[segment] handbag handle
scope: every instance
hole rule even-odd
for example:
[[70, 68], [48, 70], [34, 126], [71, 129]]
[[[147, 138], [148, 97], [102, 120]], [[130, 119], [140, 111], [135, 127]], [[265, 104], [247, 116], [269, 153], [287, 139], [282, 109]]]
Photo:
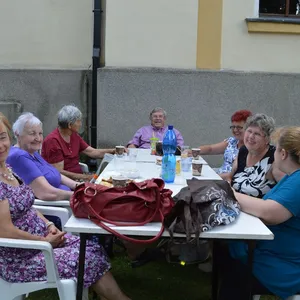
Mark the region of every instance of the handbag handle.
[[[160, 201], [158, 200], [156, 204], [156, 208], [157, 209], [153, 210], [153, 213], [148, 219], [143, 222], [137, 223], [130, 223], [116, 222], [108, 220], [104, 218], [97, 213], [89, 203], [88, 204], [87, 206], [91, 214], [89, 217], [93, 222], [114, 235], [129, 242], [131, 242], [141, 244], [148, 244], [152, 243], [156, 241], [160, 238], [164, 231], [163, 218], [164, 220], [163, 214], [159, 207], [160, 205]], [[103, 222], [107, 222], [114, 225], [121, 226], [141, 226], [151, 222], [154, 218], [157, 213], [158, 212], [159, 212], [161, 224], [161, 228], [157, 235], [154, 237], [150, 239], [145, 240], [141, 240], [125, 236], [125, 235], [119, 233], [103, 223]], [[156, 199], [160, 199], [160, 191], [156, 188], [156, 192], [157, 196]]]
[[150, 244], [158, 240], [162, 235], [164, 231], [163, 219], [163, 215], [160, 209], [159, 211], [161, 219], [161, 228], [159, 232], [153, 237], [149, 239], [145, 240], [141, 240], [129, 237], [118, 232], [114, 230], [110, 227], [106, 225], [101, 221], [98, 219], [94, 217], [90, 217], [91, 220], [98, 225], [107, 231], [121, 239], [126, 240], [126, 241], [138, 244]]

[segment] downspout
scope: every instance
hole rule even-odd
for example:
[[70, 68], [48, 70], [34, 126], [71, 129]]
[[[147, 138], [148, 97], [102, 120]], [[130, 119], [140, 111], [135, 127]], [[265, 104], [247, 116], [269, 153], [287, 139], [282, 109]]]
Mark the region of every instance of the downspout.
[[100, 47], [101, 35], [101, 0], [94, 0], [94, 11], [93, 9], [94, 17], [93, 42], [92, 70], [92, 90], [91, 113], [91, 146], [97, 149], [97, 70], [100, 66], [100, 55], [101, 51]]

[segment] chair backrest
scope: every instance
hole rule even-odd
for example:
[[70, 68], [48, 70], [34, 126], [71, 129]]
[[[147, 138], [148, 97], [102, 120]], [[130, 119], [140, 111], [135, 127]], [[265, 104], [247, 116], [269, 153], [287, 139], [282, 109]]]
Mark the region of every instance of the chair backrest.
[[114, 159], [114, 155], [112, 154], [105, 153], [103, 158], [96, 172], [96, 174], [98, 177], [107, 165], [110, 162]]

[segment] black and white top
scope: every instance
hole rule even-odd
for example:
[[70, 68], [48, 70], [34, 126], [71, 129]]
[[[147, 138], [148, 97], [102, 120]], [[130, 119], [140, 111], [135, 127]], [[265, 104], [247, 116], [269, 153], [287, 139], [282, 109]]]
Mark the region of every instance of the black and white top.
[[256, 197], [261, 198], [271, 189], [275, 186], [276, 182], [272, 180], [266, 178], [266, 176], [271, 167], [274, 160], [275, 147], [270, 145], [269, 149], [261, 160], [254, 165], [250, 167], [246, 167], [246, 163], [248, 152], [247, 148], [244, 146], [240, 148], [238, 156], [238, 163], [237, 170], [233, 176], [232, 181], [232, 187], [238, 192], [252, 196]]

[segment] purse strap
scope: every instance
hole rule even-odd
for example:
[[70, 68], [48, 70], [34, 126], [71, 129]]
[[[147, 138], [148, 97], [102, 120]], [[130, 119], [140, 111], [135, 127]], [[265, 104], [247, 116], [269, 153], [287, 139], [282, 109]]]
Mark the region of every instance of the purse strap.
[[[161, 227], [159, 232], [153, 237], [149, 239], [143, 240], [132, 238], [118, 232], [114, 230], [110, 227], [104, 224], [102, 221], [95, 217], [90, 217], [90, 221], [91, 219], [93, 222], [112, 234], [116, 236], [121, 239], [125, 240], [129, 242], [140, 244], [150, 244], [158, 240], [162, 235], [164, 231], [163, 219], [163, 215], [160, 209], [159, 212], [161, 219]], [[137, 225], [136, 223], [133, 225]]]
[[[101, 215], [96, 212], [90, 204], [91, 203], [86, 203], [86, 206], [91, 213], [89, 217], [89, 219], [93, 221], [93, 222], [107, 231], [118, 237], [127, 241], [136, 243], [141, 244], [148, 244], [152, 243], [156, 241], [160, 238], [164, 231], [164, 227], [163, 222], [164, 217], [162, 212], [160, 208], [160, 197], [161, 197], [159, 188], [158, 186], [155, 190], [156, 194], [156, 207], [154, 211], [153, 209], [153, 214], [146, 220], [142, 222], [137, 223], [119, 222], [112, 221], [102, 217]], [[119, 233], [103, 223], [104, 222], [105, 222], [118, 226], [142, 226], [146, 224], [151, 222], [157, 214], [159, 212], [161, 224], [161, 228], [157, 235], [154, 237], [150, 239], [145, 240], [141, 240], [129, 237]]]

